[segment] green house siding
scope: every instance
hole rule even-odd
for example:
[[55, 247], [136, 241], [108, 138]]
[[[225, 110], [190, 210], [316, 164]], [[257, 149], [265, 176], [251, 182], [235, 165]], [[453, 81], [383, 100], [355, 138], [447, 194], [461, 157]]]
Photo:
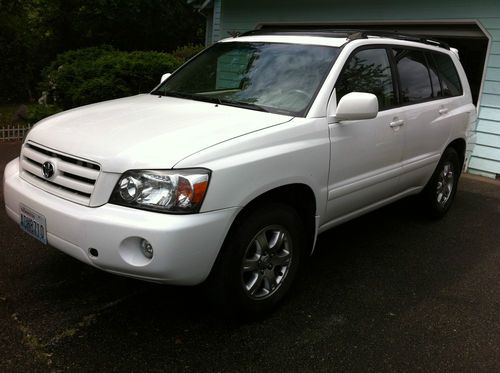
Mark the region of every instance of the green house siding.
[[[487, 58], [487, 67], [485, 79], [483, 86], [479, 111], [479, 118], [476, 130], [477, 134], [476, 144], [469, 165], [470, 172], [481, 174], [485, 176], [494, 177], [500, 174], [500, 17], [494, 18], [480, 18], [480, 21], [490, 36], [491, 40], [490, 49], [490, 54]], [[500, 2], [496, 14], [500, 14]]]
[[220, 25], [220, 38], [228, 37], [230, 33], [247, 31], [263, 24], [337, 23], [378, 22], [405, 22], [454, 23], [478, 22], [487, 33], [490, 40], [490, 53], [487, 59], [487, 66], [483, 88], [480, 98], [479, 117], [477, 128], [477, 142], [469, 164], [469, 171], [491, 177], [500, 176], [500, 2], [492, 0], [476, 2], [468, 0], [423, 0], [416, 2], [409, 2], [398, 0], [383, 1], [361, 0], [348, 2], [336, 0], [303, 0], [279, 1], [257, 0], [247, 1], [221, 0]]
[[222, 38], [221, 29], [221, 0], [214, 0], [213, 11], [213, 25], [212, 30], [211, 41], [212, 43]]

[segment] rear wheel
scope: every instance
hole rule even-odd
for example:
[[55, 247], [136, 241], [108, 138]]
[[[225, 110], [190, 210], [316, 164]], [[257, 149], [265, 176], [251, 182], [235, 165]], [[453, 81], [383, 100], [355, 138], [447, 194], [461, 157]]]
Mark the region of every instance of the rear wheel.
[[423, 191], [422, 196], [425, 208], [431, 217], [438, 218], [444, 216], [451, 206], [453, 202], [456, 192], [461, 169], [461, 163], [457, 152], [452, 148], [447, 148], [437, 166], [430, 180]]
[[289, 290], [297, 273], [304, 251], [305, 238], [302, 221], [294, 209], [286, 205], [273, 203], [260, 206], [238, 221], [226, 241], [222, 252], [212, 272], [208, 285], [213, 299], [229, 313], [242, 316], [258, 317], [272, 310], [283, 298]]

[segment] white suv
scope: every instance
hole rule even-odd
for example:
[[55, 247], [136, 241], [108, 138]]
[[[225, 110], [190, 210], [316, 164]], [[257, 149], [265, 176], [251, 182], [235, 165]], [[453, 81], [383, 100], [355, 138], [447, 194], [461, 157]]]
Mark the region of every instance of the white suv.
[[467, 81], [456, 52], [437, 42], [410, 37], [379, 35], [372, 33], [257, 31], [216, 43], [167, 77], [153, 92], [69, 110], [39, 122], [26, 138], [20, 156], [7, 165], [4, 175], [4, 192], [7, 213], [24, 231], [78, 259], [106, 271], [149, 281], [186, 285], [206, 283], [230, 309], [252, 313], [262, 313], [274, 307], [288, 291], [305, 256], [312, 253], [318, 233], [408, 195], [421, 194], [423, 203], [434, 217], [444, 215], [453, 201], [476, 115]]

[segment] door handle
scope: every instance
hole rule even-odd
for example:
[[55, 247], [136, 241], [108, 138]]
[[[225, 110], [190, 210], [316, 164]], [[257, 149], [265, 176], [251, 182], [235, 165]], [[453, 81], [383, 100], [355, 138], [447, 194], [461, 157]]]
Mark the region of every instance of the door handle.
[[448, 109], [443, 107], [441, 108], [440, 108], [438, 112], [439, 112], [440, 115], [444, 115], [444, 114], [448, 113]]
[[396, 120], [396, 119], [391, 122], [390, 122], [389, 126], [392, 128], [394, 128], [401, 127], [404, 123], [404, 121], [399, 119], [400, 120]]

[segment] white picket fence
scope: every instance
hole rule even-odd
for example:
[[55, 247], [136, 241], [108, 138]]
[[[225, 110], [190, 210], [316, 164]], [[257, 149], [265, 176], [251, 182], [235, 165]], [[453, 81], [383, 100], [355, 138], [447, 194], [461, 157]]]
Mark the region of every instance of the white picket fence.
[[17, 141], [22, 140], [31, 127], [29, 124], [25, 126], [21, 125], [8, 125], [0, 128], [0, 142], [11, 141]]

